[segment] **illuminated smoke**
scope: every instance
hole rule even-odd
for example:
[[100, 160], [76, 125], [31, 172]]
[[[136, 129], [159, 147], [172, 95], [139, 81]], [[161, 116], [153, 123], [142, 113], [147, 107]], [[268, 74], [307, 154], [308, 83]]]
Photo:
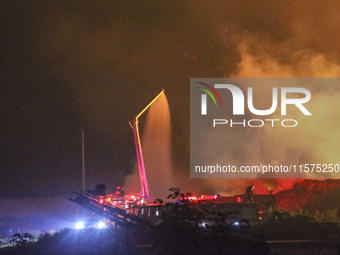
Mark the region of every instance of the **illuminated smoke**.
[[[143, 5], [129, 4], [108, 6], [104, 5], [94, 5], [82, 0], [77, 9], [65, 2], [42, 5], [43, 22], [39, 21], [43, 26], [37, 28], [28, 38], [35, 37], [40, 55], [60, 80], [75, 91], [75, 106], [93, 128], [104, 134], [117, 147], [130, 146], [130, 142], [118, 144], [129, 139], [126, 124], [134, 110], [123, 108], [121, 101], [115, 98], [128, 98], [133, 105], [138, 94], [146, 88], [152, 91], [159, 81], [175, 93], [181, 85], [188, 84], [188, 78], [193, 77], [339, 77], [340, 72], [338, 55], [340, 51], [339, 37], [340, 5], [334, 1], [269, 1], [261, 4], [251, 1], [198, 1], [194, 3], [189, 1], [162, 5], [158, 3]], [[339, 108], [340, 96], [336, 88], [327, 92], [319, 87], [312, 91], [311, 111], [318, 122], [332, 119], [325, 130], [312, 126], [300, 133], [296, 130], [292, 138], [274, 138], [276, 143], [283, 143], [282, 147], [271, 148], [269, 139], [263, 139], [266, 129], [254, 133], [256, 143], [244, 147], [232, 156], [233, 160], [238, 161], [242, 158], [249, 159], [285, 161], [286, 152], [291, 150], [293, 156], [301, 159], [305, 157], [317, 160], [336, 160], [339, 119], [336, 112]], [[176, 186], [180, 186], [185, 191], [232, 193], [243, 192], [248, 184], [259, 182], [256, 187], [257, 191], [286, 189], [295, 180], [286, 180], [192, 180], [189, 176], [188, 144], [189, 131], [185, 125], [177, 125], [172, 127], [176, 135], [174, 142], [174, 163], [176, 170]], [[185, 124], [188, 117], [188, 87], [179, 101], [169, 99], [177, 121]], [[244, 142], [248, 136], [231, 133], [234, 141]], [[300, 145], [293, 149], [286, 146], [293, 142]], [[118, 158], [124, 156], [127, 149], [123, 147]], [[119, 167], [128, 172], [129, 167], [122, 163]], [[146, 87], [135, 86], [137, 80], [139, 84], [151, 84]], [[197, 62], [190, 59], [191, 54], [197, 55]], [[160, 14], [155, 16], [142, 14], [152, 12]], [[112, 176], [113, 170], [107, 169], [107, 176]], [[138, 178], [132, 186], [139, 187]], [[103, 13], [109, 13], [103, 21]], [[259, 147], [255, 150], [251, 147], [255, 144]], [[261, 89], [254, 87], [254, 93]], [[130, 154], [123, 161], [130, 159]], [[177, 149], [185, 147], [186, 151]]]
[[[213, 154], [223, 157], [230, 157], [230, 163], [237, 165], [252, 165], [256, 163], [287, 164], [294, 162], [298, 164], [309, 163], [339, 163], [338, 156], [340, 135], [337, 130], [340, 123], [337, 111], [340, 107], [340, 90], [339, 86], [329, 87], [322, 87], [316, 83], [307, 88], [312, 92], [312, 99], [308, 104], [308, 108], [313, 114], [313, 120], [305, 124], [300, 113], [294, 113], [290, 116], [300, 122], [299, 127], [292, 129], [277, 128], [273, 129], [268, 127], [254, 130], [228, 130], [228, 135], [218, 133], [219, 139], [225, 139], [225, 148], [216, 150], [213, 145], [208, 144], [206, 150]], [[293, 50], [288, 43], [275, 44], [254, 35], [244, 36], [238, 46], [241, 60], [236, 71], [230, 75], [226, 72], [225, 77], [248, 78], [331, 78], [340, 77], [340, 67], [329, 55], [306, 49]], [[216, 179], [192, 180], [183, 186], [185, 190], [200, 192], [211, 192], [229, 195], [243, 193], [248, 185], [255, 184], [257, 193], [277, 192], [291, 188], [296, 183], [305, 179], [262, 179]], [[257, 93], [262, 95], [262, 100], [255, 102], [258, 108], [268, 109], [266, 98], [271, 95], [271, 91], [265, 86], [256, 86], [254, 90], [255, 98]], [[193, 183], [200, 183], [200, 185], [189, 186]], [[282, 117], [274, 114], [272, 118]], [[335, 172], [332, 178], [338, 178]], [[289, 54], [289, 61], [285, 60]], [[237, 144], [237, 150], [233, 145]], [[310, 176], [315, 178], [319, 176]]]
[[[313, 120], [305, 124], [302, 115], [294, 112], [291, 116], [299, 122], [299, 127], [293, 129], [275, 128], [266, 127], [256, 130], [246, 131], [246, 134], [231, 130], [227, 139], [229, 143], [234, 144], [236, 140], [242, 149], [242, 164], [255, 164], [252, 162], [260, 162], [288, 164], [295, 162], [299, 164], [308, 163], [338, 163], [339, 140], [340, 136], [337, 130], [340, 122], [336, 116], [340, 105], [340, 90], [339, 86], [324, 88], [317, 84], [312, 85], [308, 88], [312, 94], [312, 99], [309, 103], [308, 107], [313, 114]], [[313, 78], [340, 77], [340, 66], [333, 62], [325, 55], [308, 50], [293, 51], [288, 44], [272, 45], [268, 42], [261, 42], [259, 38], [252, 36], [239, 45], [239, 51], [241, 55], [241, 61], [237, 72], [231, 75], [232, 77], [243, 78], [278, 78], [285, 77], [290, 78], [309, 77]], [[278, 192], [292, 187], [294, 183], [302, 181], [304, 179], [225, 179], [223, 180], [207, 180], [212, 186], [219, 187], [216, 191], [225, 192], [231, 189], [234, 192], [242, 192], [248, 184], [255, 183], [257, 193]], [[275, 55], [269, 50], [274, 48], [290, 53], [291, 62], [283, 62], [279, 54]], [[270, 90], [260, 86], [253, 89], [258, 93], [266, 96]], [[223, 156], [235, 154], [235, 150], [229, 147], [224, 150]], [[232, 157], [230, 161], [235, 164], [240, 164], [240, 158]], [[259, 101], [260, 107], [268, 107], [262, 105], [266, 100]], [[281, 118], [276, 113], [271, 118]], [[333, 178], [337, 178], [337, 174], [333, 173]], [[319, 177], [314, 174], [314, 178]]]

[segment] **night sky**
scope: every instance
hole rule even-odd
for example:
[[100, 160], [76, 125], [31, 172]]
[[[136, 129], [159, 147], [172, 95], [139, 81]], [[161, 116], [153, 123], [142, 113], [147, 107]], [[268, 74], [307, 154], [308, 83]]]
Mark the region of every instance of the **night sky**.
[[211, 76], [222, 75], [227, 66], [226, 61], [228, 54], [233, 55], [213, 34], [208, 24], [197, 23], [197, 17], [191, 17], [188, 4], [180, 1], [166, 2], [147, 1], [143, 3], [119, 1], [101, 1], [99, 4], [93, 1], [2, 1], [1, 44], [1, 157], [0, 163], [1, 175], [0, 193], [2, 197], [14, 196], [50, 194], [66, 194], [73, 189], [80, 189], [81, 165], [81, 127], [85, 128], [86, 138], [86, 164], [89, 186], [103, 182], [113, 185], [120, 185], [125, 175], [131, 171], [135, 155], [132, 131], [127, 123], [164, 87], [170, 103], [174, 132], [182, 134], [174, 137], [174, 143], [180, 142], [184, 145], [174, 152], [180, 164], [188, 164], [189, 77], [194, 76]]
[[[127, 123], [164, 87], [170, 106], [173, 134], [172, 138], [174, 167], [189, 174], [189, 78], [200, 77], [257, 76], [257, 70], [264, 66], [261, 74], [273, 77], [329, 77], [339, 77], [339, 5], [331, 1], [131, 1], [90, 1], [86, 0], [60, 1], [16, 1], [5, 0], [0, 3], [1, 14], [0, 31], [0, 96], [0, 198], [45, 195], [68, 195], [73, 190], [81, 190], [81, 128], [85, 128], [86, 144], [86, 163], [88, 187], [93, 188], [94, 184], [122, 185], [125, 175], [131, 172], [135, 161], [135, 152], [132, 130]], [[270, 61], [275, 64], [275, 70], [267, 66]], [[247, 63], [247, 58], [252, 61], [251, 69]], [[317, 68], [320, 62], [324, 69]]]

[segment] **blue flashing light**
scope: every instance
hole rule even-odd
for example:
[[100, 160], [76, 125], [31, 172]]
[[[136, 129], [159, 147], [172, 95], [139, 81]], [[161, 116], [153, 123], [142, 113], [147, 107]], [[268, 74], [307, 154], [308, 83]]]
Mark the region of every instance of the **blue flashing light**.
[[106, 224], [102, 221], [101, 221], [97, 223], [97, 227], [98, 229], [102, 229], [106, 227]]
[[85, 225], [82, 221], [78, 221], [75, 225], [75, 229], [79, 229], [78, 230], [84, 229]]
[[236, 221], [232, 224], [235, 226], [239, 226], [239, 222], [237, 221]]

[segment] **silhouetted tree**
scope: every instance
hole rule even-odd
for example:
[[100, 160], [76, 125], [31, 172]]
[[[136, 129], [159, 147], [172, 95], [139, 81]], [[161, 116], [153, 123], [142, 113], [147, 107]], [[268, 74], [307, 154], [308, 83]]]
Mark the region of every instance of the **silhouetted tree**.
[[17, 233], [13, 235], [10, 241], [10, 244], [17, 246], [21, 246], [25, 245], [34, 240], [34, 238], [31, 234], [27, 233], [26, 233], [23, 235], [19, 234], [21, 233]]

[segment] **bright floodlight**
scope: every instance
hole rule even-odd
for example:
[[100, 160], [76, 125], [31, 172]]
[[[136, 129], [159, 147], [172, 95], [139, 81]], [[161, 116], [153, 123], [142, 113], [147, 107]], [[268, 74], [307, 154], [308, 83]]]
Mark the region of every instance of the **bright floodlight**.
[[80, 231], [80, 229], [84, 229], [84, 223], [80, 221], [76, 223], [75, 228], [75, 229], [79, 229]]
[[98, 221], [97, 227], [98, 229], [102, 229], [106, 227], [104, 226], [106, 226], [104, 222], [100, 221], [99, 223]]
[[239, 226], [239, 222], [237, 221], [236, 221], [232, 224], [235, 226]]

